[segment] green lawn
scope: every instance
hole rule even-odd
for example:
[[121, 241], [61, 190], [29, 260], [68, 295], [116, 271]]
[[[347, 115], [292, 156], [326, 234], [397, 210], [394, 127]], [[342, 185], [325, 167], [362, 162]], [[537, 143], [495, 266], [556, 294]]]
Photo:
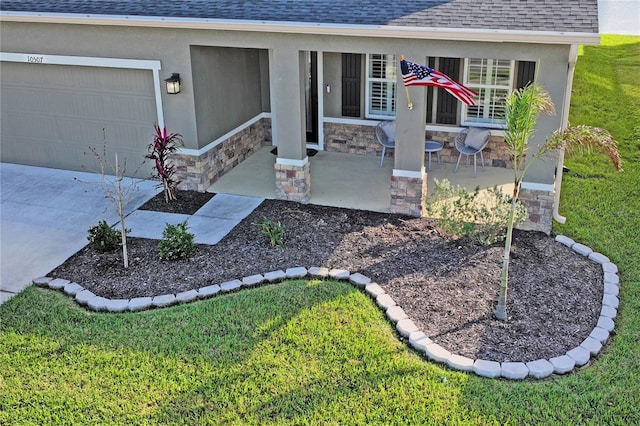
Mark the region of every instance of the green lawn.
[[517, 382], [485, 379], [451, 370], [425, 360], [399, 342], [392, 327], [371, 300], [348, 284], [328, 281], [293, 281], [249, 290], [183, 306], [132, 314], [96, 314], [81, 309], [60, 293], [32, 287], [0, 306], [0, 424], [451, 424], [640, 424], [640, 242], [637, 235], [640, 219], [640, 37], [605, 36], [600, 47], [585, 47], [578, 60], [571, 123], [607, 127], [619, 142], [626, 172], [617, 174], [602, 156], [567, 159], [571, 172], [564, 177], [561, 213], [569, 218], [567, 224], [555, 227], [555, 232], [565, 234], [609, 256], [619, 266], [622, 284], [617, 333], [593, 366], [567, 376], [538, 381]]

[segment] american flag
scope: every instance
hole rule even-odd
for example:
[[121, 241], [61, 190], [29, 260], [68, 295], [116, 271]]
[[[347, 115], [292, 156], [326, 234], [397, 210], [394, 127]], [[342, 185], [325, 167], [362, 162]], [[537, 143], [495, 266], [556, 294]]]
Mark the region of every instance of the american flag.
[[436, 70], [423, 65], [416, 64], [405, 60], [401, 60], [401, 67], [403, 82], [405, 86], [417, 85], [426, 86], [432, 86], [442, 88], [461, 101], [470, 106], [477, 105], [473, 98], [479, 94], [468, 88], [453, 80], [446, 75]]

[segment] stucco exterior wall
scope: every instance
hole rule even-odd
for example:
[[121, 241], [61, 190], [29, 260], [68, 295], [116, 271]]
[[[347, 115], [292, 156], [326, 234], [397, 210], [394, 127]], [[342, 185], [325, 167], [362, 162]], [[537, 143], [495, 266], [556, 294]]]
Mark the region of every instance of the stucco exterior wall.
[[[269, 53], [267, 63], [263, 52], [249, 62], [252, 68], [258, 68], [263, 78], [268, 64], [270, 96], [269, 102], [273, 121], [273, 137], [279, 148], [279, 156], [296, 159], [304, 156], [304, 134], [301, 62], [301, 51], [325, 52], [323, 76], [327, 83], [332, 81], [332, 93], [324, 92], [325, 115], [336, 115], [340, 97], [339, 82], [334, 80], [338, 74], [340, 52], [403, 54], [413, 62], [424, 63], [428, 56], [480, 57], [532, 61], [539, 61], [538, 82], [550, 92], [559, 113], [552, 117], [542, 116], [532, 142], [533, 151], [553, 130], [560, 128], [570, 46], [566, 45], [553, 45], [442, 40], [428, 40], [393, 38], [249, 32], [212, 30], [94, 25], [59, 25], [55, 24], [3, 22], [0, 31], [3, 51], [23, 53], [36, 52], [43, 54], [110, 57], [159, 60], [162, 65], [161, 76], [165, 78], [178, 71], [183, 79], [182, 92], [178, 95], [162, 94], [165, 121], [170, 129], [183, 135], [187, 148], [198, 149], [210, 137], [219, 133], [209, 123], [205, 125], [196, 110], [208, 106], [194, 93], [200, 86], [201, 60], [196, 60], [195, 70], [191, 46], [208, 47], [228, 47], [255, 49]], [[408, 125], [397, 135], [402, 148], [396, 150], [395, 169], [418, 170], [420, 165], [415, 154], [421, 150], [422, 125], [424, 121], [424, 89], [411, 88], [414, 111], [407, 111], [405, 90], [398, 90], [398, 123]], [[546, 184], [552, 183], [555, 160], [540, 162], [530, 168], [526, 180]], [[256, 108], [255, 98], [251, 98], [249, 108], [238, 115], [265, 108], [264, 96], [260, 96], [260, 107]], [[227, 81], [222, 84], [237, 85], [238, 81]], [[266, 89], [261, 85], [258, 89], [263, 95]]]
[[[193, 72], [193, 86], [197, 131], [198, 147], [202, 147], [254, 117], [262, 112], [262, 88], [263, 80], [261, 75], [260, 52], [255, 49], [249, 49], [191, 46], [191, 65]], [[268, 78], [263, 82], [268, 85]]]
[[[96, 56], [133, 57], [148, 59], [161, 59], [166, 73], [182, 71], [190, 75], [189, 45], [267, 49], [288, 44], [296, 47], [300, 50], [313, 50], [321, 52], [334, 52], [406, 54], [411, 51], [420, 52], [421, 56], [408, 58], [416, 62], [425, 61], [428, 56], [482, 57], [534, 61], [540, 59], [545, 62], [550, 61], [563, 68], [562, 76], [566, 78], [566, 62], [570, 46], [556, 45], [536, 45], [532, 44], [403, 39], [388, 39], [373, 37], [348, 37], [294, 34], [267, 33], [139, 27], [112, 27], [104, 25], [62, 25], [30, 23], [3, 22], [1, 29], [3, 51], [38, 51], [42, 53]], [[325, 56], [325, 66], [333, 62]], [[335, 61], [339, 65], [339, 54]]]

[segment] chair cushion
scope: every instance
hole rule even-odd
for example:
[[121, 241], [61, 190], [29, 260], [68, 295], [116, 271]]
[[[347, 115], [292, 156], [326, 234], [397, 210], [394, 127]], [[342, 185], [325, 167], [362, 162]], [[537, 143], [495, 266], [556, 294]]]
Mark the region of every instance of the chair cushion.
[[387, 137], [388, 141], [393, 142], [395, 141], [395, 132], [396, 130], [395, 121], [387, 121], [389, 122], [384, 122], [381, 126], [382, 129]]
[[488, 129], [471, 127], [468, 130], [465, 140], [465, 146], [466, 146], [475, 150], [480, 150], [483, 146], [491, 132]]

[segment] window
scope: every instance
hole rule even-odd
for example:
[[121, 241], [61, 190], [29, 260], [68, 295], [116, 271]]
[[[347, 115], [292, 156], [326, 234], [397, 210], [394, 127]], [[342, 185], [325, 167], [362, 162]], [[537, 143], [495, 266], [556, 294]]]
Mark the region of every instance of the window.
[[367, 75], [366, 96], [367, 102], [365, 114], [367, 118], [386, 118], [395, 116], [395, 99], [397, 66], [397, 61], [394, 55], [372, 54], [367, 55]]
[[486, 59], [471, 58], [464, 61], [464, 79], [463, 84], [479, 93], [476, 106], [463, 106], [462, 113], [462, 125], [470, 125], [480, 123], [495, 127], [501, 127], [505, 122], [505, 101], [512, 88], [515, 61], [508, 60]]
[[[532, 62], [481, 58], [429, 57], [427, 65], [440, 71], [479, 93], [476, 106], [466, 106], [441, 88], [427, 87], [427, 102], [426, 123], [450, 125], [475, 126], [502, 128], [505, 123], [504, 113], [506, 98], [514, 87], [522, 87], [534, 78], [536, 64]], [[397, 58], [393, 55], [377, 54], [367, 54], [366, 59], [366, 71], [361, 73], [366, 75], [365, 95], [366, 101], [364, 117], [374, 119], [388, 119], [395, 116], [396, 108], [396, 82], [398, 66]], [[343, 112], [343, 116], [359, 116], [359, 107], [354, 107], [354, 113]], [[343, 107], [348, 104], [343, 98]]]

